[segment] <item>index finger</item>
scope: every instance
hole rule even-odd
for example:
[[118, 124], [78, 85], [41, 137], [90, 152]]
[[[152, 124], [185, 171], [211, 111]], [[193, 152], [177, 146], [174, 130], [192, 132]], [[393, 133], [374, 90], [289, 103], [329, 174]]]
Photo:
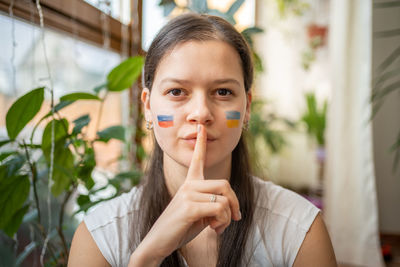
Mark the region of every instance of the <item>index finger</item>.
[[194, 150], [189, 168], [188, 172], [187, 179], [197, 179], [199, 178], [204, 179], [204, 168], [206, 153], [207, 137], [207, 133], [205, 129], [204, 125], [198, 124], [197, 129], [198, 133], [197, 134], [196, 142]]

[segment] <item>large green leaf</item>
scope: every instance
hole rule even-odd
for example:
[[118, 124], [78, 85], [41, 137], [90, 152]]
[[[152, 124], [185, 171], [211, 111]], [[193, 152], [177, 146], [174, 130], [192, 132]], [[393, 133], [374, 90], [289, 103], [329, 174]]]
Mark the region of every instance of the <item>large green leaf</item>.
[[121, 63], [110, 72], [107, 77], [108, 85], [108, 91], [121, 91], [131, 87], [138, 78], [141, 72], [144, 61], [143, 57], [137, 56], [138, 57], [129, 58]]
[[30, 121], [31, 121], [40, 109], [44, 99], [44, 87], [40, 87], [31, 91], [18, 99], [11, 107], [8, 111], [6, 117], [6, 124], [8, 135], [10, 139], [15, 139], [20, 132], [26, 125]]
[[26, 200], [29, 194], [30, 186], [29, 179], [27, 175], [21, 175], [17, 176], [12, 176], [2, 180], [0, 184], [0, 229], [5, 229], [5, 228], [9, 222], [22, 206]]
[[72, 153], [68, 147], [67, 143], [68, 131], [68, 121], [64, 119], [59, 120], [54, 120], [49, 122], [46, 127], [43, 134], [42, 141], [42, 150], [49, 165], [50, 163], [51, 141], [51, 126], [54, 122], [54, 158], [53, 179], [53, 183], [51, 191], [56, 196], [60, 195], [64, 190], [68, 188], [71, 183], [73, 179], [74, 167], [74, 158]]
[[54, 196], [58, 196], [65, 190], [67, 190], [74, 178], [73, 176], [74, 166], [74, 160], [73, 155], [69, 148], [66, 148], [58, 144], [55, 150], [55, 156], [53, 178], [53, 184], [51, 190]]
[[85, 100], [99, 100], [101, 99], [97, 96], [89, 93], [80, 92], [76, 92], [78, 93], [73, 93], [65, 95], [60, 98], [60, 101], [68, 101]]
[[125, 128], [122, 126], [118, 125], [116, 126], [112, 126], [105, 129], [99, 132], [97, 132], [97, 134], [99, 137], [99, 141], [107, 142], [111, 139], [115, 139], [123, 141], [125, 141]]
[[67, 120], [66, 119], [62, 119], [60, 120], [53, 120], [51, 121], [47, 124], [43, 133], [42, 140], [42, 148], [45, 153], [46, 157], [49, 155], [51, 145], [52, 133], [51, 134], [52, 127], [52, 123], [54, 123], [54, 141], [56, 144], [59, 140], [64, 139], [68, 136], [68, 129], [69, 125]]
[[16, 233], [20, 226], [25, 215], [29, 208], [29, 205], [24, 205], [23, 207], [16, 211], [12, 217], [4, 228], [4, 232], [10, 237], [14, 237], [12, 236]]

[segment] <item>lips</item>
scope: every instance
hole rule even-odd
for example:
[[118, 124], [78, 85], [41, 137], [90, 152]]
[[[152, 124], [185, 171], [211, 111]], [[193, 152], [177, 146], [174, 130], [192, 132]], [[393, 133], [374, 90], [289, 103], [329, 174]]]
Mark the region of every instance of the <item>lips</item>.
[[[193, 133], [186, 135], [181, 139], [188, 140], [192, 140], [196, 141], [197, 139], [197, 133]], [[214, 136], [207, 133], [207, 142], [215, 141], [217, 139]]]

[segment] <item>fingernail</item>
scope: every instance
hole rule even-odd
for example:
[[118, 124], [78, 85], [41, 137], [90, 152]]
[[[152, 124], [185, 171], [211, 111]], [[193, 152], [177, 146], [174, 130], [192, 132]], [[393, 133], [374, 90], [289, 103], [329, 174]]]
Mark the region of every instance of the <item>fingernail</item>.
[[201, 127], [201, 125], [199, 123], [197, 126], [197, 133], [200, 133]]
[[237, 213], [237, 217], [240, 218], [237, 220], [241, 220], [242, 216], [241, 215], [240, 209]]

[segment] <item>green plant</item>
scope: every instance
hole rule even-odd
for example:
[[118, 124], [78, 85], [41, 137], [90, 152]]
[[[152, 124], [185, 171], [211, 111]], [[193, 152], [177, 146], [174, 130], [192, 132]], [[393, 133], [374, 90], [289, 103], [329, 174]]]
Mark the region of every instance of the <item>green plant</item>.
[[[0, 141], [0, 147], [7, 145], [11, 148], [0, 153], [0, 229], [10, 237], [14, 236], [23, 221], [30, 224], [34, 230], [37, 240], [32, 240], [31, 247], [41, 247], [49, 238], [47, 246], [50, 257], [46, 261], [52, 265], [66, 265], [69, 245], [64, 234], [64, 212], [65, 206], [80, 184], [88, 193], [79, 195], [76, 200], [80, 211], [86, 212], [90, 207], [100, 202], [115, 197], [125, 189], [120, 185], [127, 182], [132, 186], [137, 184], [141, 175], [140, 171], [134, 169], [120, 173], [109, 179], [107, 185], [96, 189], [92, 174], [96, 164], [94, 144], [100, 142], [107, 142], [111, 139], [125, 141], [127, 133], [125, 127], [118, 125], [112, 126], [98, 131], [95, 140], [89, 140], [85, 132], [91, 119], [87, 113], [70, 122], [58, 112], [77, 101], [84, 100], [99, 101], [102, 106], [109, 92], [120, 92], [130, 87], [137, 79], [140, 74], [143, 63], [143, 57], [129, 58], [113, 69], [108, 75], [105, 83], [95, 88], [92, 93], [80, 92], [72, 93], [61, 97], [59, 103], [40, 119], [31, 132], [29, 140], [18, 138], [19, 134], [38, 113], [44, 101], [45, 87], [40, 87], [32, 90], [15, 101], [8, 111], [6, 117], [6, 126], [9, 139]], [[56, 200], [60, 202], [56, 229], [45, 229], [50, 226], [45, 222], [43, 209], [46, 205], [40, 202], [47, 200], [42, 196], [49, 194], [48, 187]], [[93, 199], [95, 195], [110, 186], [115, 188], [115, 194], [108, 198]], [[37, 128], [44, 124], [44, 129], [41, 142], [35, 143], [33, 138]], [[19, 255], [15, 262], [22, 262], [27, 255], [26, 251]], [[31, 192], [33, 196], [33, 202], [28, 199]], [[39, 152], [40, 157], [32, 157]]]
[[[400, 93], [400, 46], [397, 46], [383, 61], [377, 68], [375, 71], [375, 75], [372, 86], [373, 90], [370, 100], [373, 106], [371, 119], [375, 116], [380, 109], [388, 95], [393, 95], [394, 91]], [[393, 172], [395, 172], [400, 162], [400, 129], [399, 129], [395, 140], [390, 149], [391, 152], [394, 153], [393, 168]], [[380, 1], [374, 3], [373, 7], [376, 9], [385, 8], [400, 8], [400, 1]], [[374, 33], [374, 38], [383, 38], [400, 36], [400, 29], [394, 29], [392, 30], [386, 30]]]
[[[186, 5], [179, 5], [173, 0], [160, 0], [159, 5], [164, 8], [164, 16], [168, 16], [176, 7], [182, 11], [188, 11], [197, 13], [202, 14], [206, 14], [218, 16], [223, 18], [235, 26], [237, 23], [234, 17], [235, 14], [246, 0], [235, 0], [225, 13], [221, 11], [216, 9], [211, 9], [208, 7], [207, 0], [196, 0], [188, 1]], [[255, 69], [258, 72], [262, 72], [264, 69], [263, 64], [261, 58], [255, 50], [253, 43], [253, 37], [255, 34], [262, 33], [263, 29], [256, 27], [248, 27], [241, 31], [241, 33], [251, 47]]]
[[313, 137], [317, 142], [319, 146], [324, 147], [325, 143], [324, 133], [326, 124], [326, 119], [327, 107], [328, 105], [326, 99], [324, 102], [322, 108], [319, 108], [316, 98], [314, 93], [306, 93], [305, 97], [307, 108], [301, 119], [307, 126], [307, 130], [309, 135]]
[[258, 166], [258, 159], [264, 159], [267, 151], [273, 154], [278, 154], [287, 144], [284, 133], [284, 130], [289, 129], [293, 129], [296, 125], [291, 121], [277, 116], [273, 113], [269, 112], [264, 112], [263, 108], [265, 107], [266, 103], [260, 99], [256, 99], [252, 101], [251, 110], [251, 116], [248, 129], [246, 133], [246, 141], [248, 145], [250, 158], [255, 166], [255, 174], [262, 177], [265, 177], [261, 166]]

